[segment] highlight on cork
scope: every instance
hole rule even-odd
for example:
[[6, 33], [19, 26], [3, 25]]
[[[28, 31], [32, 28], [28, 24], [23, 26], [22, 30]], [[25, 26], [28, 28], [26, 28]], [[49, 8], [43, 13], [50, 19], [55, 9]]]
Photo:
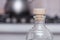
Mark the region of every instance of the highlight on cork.
[[33, 12], [36, 16], [37, 13], [37, 15], [41, 14], [44, 15], [46, 11], [46, 9], [44, 8], [35, 8], [34, 7]]

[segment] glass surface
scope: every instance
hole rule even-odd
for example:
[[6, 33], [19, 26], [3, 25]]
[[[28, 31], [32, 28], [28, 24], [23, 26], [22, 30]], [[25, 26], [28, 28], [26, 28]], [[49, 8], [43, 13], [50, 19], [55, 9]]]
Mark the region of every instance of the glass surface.
[[[45, 10], [40, 10], [40, 11], [38, 10], [37, 14], [36, 12], [34, 18], [35, 19], [34, 27], [28, 32], [28, 35], [27, 35], [27, 40], [52, 40], [52, 35], [51, 35], [51, 32], [46, 28], [46, 26], [45, 26], [45, 14], [42, 13], [46, 13], [44, 12]], [[40, 14], [38, 15], [38, 14]], [[42, 12], [41, 11], [42, 11]], [[38, 13], [39, 12], [39, 13]]]
[[34, 26], [29, 32], [27, 36], [27, 40], [52, 40], [52, 36], [50, 31], [49, 33], [49, 30], [46, 28], [44, 24], [37, 23], [37, 24], [34, 25]]

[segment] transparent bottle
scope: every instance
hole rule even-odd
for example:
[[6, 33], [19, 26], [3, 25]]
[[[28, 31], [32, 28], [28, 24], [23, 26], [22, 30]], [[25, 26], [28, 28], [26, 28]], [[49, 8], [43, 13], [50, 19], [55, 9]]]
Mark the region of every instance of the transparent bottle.
[[25, 38], [28, 40], [52, 40], [52, 36], [51, 32], [48, 32], [50, 31], [46, 28], [45, 24], [44, 20], [45, 22], [45, 9], [41, 9], [37, 8], [38, 9], [34, 9], [34, 16], [35, 14], [34, 18], [35, 20], [34, 26], [28, 33], [27, 37]]

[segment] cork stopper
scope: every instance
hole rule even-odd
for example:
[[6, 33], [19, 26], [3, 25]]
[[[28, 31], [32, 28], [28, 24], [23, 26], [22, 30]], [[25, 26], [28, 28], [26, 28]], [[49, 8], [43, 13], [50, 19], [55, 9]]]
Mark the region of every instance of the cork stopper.
[[35, 8], [33, 11], [33, 12], [35, 16], [34, 15], [35, 20], [40, 21], [46, 20], [45, 19], [45, 9], [40, 8], [42, 9], [39, 8]]

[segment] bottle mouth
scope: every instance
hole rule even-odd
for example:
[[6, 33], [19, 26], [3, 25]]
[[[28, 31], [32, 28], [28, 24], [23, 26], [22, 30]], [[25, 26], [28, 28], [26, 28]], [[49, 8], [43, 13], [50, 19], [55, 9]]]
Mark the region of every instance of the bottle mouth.
[[37, 15], [45, 15], [46, 10], [43, 8], [34, 8], [33, 11], [34, 14]]

